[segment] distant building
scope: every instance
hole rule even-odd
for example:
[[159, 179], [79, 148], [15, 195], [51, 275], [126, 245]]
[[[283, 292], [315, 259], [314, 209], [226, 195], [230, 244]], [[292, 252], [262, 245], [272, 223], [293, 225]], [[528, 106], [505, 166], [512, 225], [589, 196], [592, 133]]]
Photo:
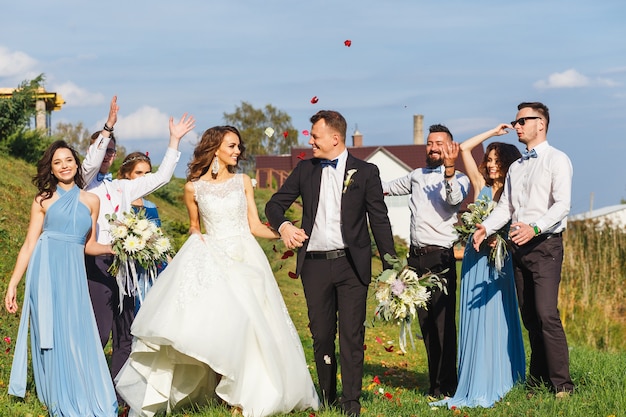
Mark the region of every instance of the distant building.
[[626, 204], [619, 204], [589, 211], [568, 217], [568, 221], [591, 221], [596, 222], [598, 227], [601, 228], [607, 225], [617, 228], [625, 229], [626, 225]]
[[[376, 165], [379, 169], [382, 181], [387, 182], [406, 175], [415, 169], [425, 166], [426, 156], [426, 146], [424, 142], [422, 123], [423, 119], [421, 115], [415, 115], [414, 120], [414, 144], [405, 145], [363, 146], [363, 136], [357, 129], [352, 135], [352, 146], [348, 146], [348, 150], [353, 156]], [[281, 186], [285, 179], [294, 167], [302, 160], [312, 158], [312, 149], [308, 147], [293, 147], [290, 154], [280, 155], [256, 155], [256, 177], [258, 187], [275, 189]], [[409, 243], [410, 213], [408, 206], [409, 196], [386, 196], [385, 201], [387, 205], [393, 233]], [[481, 146], [477, 146], [472, 153], [477, 162], [482, 161], [485, 149]], [[472, 199], [472, 194], [471, 190], [461, 207], [464, 211]], [[464, 166], [460, 156], [456, 162], [456, 169], [464, 173]]]

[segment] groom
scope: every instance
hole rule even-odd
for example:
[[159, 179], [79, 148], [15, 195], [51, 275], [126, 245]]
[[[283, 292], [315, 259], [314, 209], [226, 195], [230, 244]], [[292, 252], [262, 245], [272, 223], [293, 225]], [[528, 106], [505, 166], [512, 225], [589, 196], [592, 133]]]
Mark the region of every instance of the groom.
[[[290, 249], [299, 248], [296, 274], [301, 276], [307, 304], [317, 371], [323, 402], [329, 406], [337, 404], [337, 364], [335, 354], [335, 342], [338, 325], [343, 395], [340, 402], [343, 412], [351, 416], [359, 416], [362, 384], [364, 353], [363, 347], [365, 328], [367, 291], [371, 276], [371, 244], [368, 229], [368, 221], [381, 256], [395, 253], [390, 223], [387, 214], [378, 167], [349, 155], [345, 143], [347, 122], [339, 112], [323, 110], [311, 117], [312, 126], [309, 143], [312, 147], [314, 158], [300, 162], [266, 205], [265, 211], [270, 224], [279, 232], [284, 243]], [[302, 198], [303, 209], [302, 229], [295, 227], [285, 216], [285, 212], [298, 197]]]

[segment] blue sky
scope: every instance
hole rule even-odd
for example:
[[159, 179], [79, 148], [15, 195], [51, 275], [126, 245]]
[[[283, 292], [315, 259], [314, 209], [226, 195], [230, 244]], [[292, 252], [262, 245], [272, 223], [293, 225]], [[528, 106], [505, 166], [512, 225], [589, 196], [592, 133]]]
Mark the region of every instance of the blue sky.
[[[259, 108], [268, 103], [289, 114], [297, 130], [309, 129], [309, 117], [319, 109], [335, 109], [344, 113], [351, 133], [357, 125], [366, 145], [411, 144], [414, 114], [423, 114], [425, 127], [436, 122], [448, 125], [458, 142], [514, 118], [519, 101], [543, 101], [552, 110], [548, 142], [569, 154], [574, 166], [572, 215], [589, 209], [593, 194], [593, 208], [617, 204], [626, 196], [626, 23], [626, 3], [622, 0], [589, 1], [571, 0], [511, 2], [495, 1], [352, 0], [307, 2], [283, 0], [253, 1], [249, 0], [113, 1], [102, 3], [76, 0], [48, 2], [24, 0], [3, 4], [0, 31], [0, 87], [13, 87], [44, 72], [47, 90], [60, 93], [67, 102], [61, 111], [52, 113], [52, 122], [82, 123], [91, 130], [99, 129], [106, 117], [110, 97], [117, 94], [121, 116], [115, 132], [128, 151], [147, 151], [159, 161], [167, 142], [167, 118], [189, 112], [195, 116], [198, 126], [181, 147], [183, 154], [176, 175], [182, 177], [195, 140], [206, 128], [223, 123], [223, 112], [232, 112], [244, 100]], [[520, 145], [514, 132], [498, 139]], [[314, 106], [310, 101], [314, 95], [320, 99]], [[352, 40], [351, 48], [344, 45], [346, 39]]]

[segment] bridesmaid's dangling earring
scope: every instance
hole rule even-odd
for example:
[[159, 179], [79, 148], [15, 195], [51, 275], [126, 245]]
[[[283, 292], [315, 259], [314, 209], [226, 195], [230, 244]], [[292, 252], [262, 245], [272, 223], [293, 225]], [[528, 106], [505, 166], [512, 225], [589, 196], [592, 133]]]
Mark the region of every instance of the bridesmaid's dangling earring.
[[215, 177], [218, 173], [219, 169], [219, 165], [218, 158], [216, 157], [214, 157], [214, 160], [212, 166], [212, 173]]

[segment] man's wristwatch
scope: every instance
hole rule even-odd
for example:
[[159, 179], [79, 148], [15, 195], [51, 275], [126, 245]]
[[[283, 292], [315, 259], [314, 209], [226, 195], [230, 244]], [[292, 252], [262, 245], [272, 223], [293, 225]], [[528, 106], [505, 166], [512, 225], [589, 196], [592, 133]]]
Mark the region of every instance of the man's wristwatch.
[[533, 228], [535, 236], [539, 235], [541, 232], [539, 228], [536, 224], [537, 223], [530, 223], [529, 226], [531, 226]]

